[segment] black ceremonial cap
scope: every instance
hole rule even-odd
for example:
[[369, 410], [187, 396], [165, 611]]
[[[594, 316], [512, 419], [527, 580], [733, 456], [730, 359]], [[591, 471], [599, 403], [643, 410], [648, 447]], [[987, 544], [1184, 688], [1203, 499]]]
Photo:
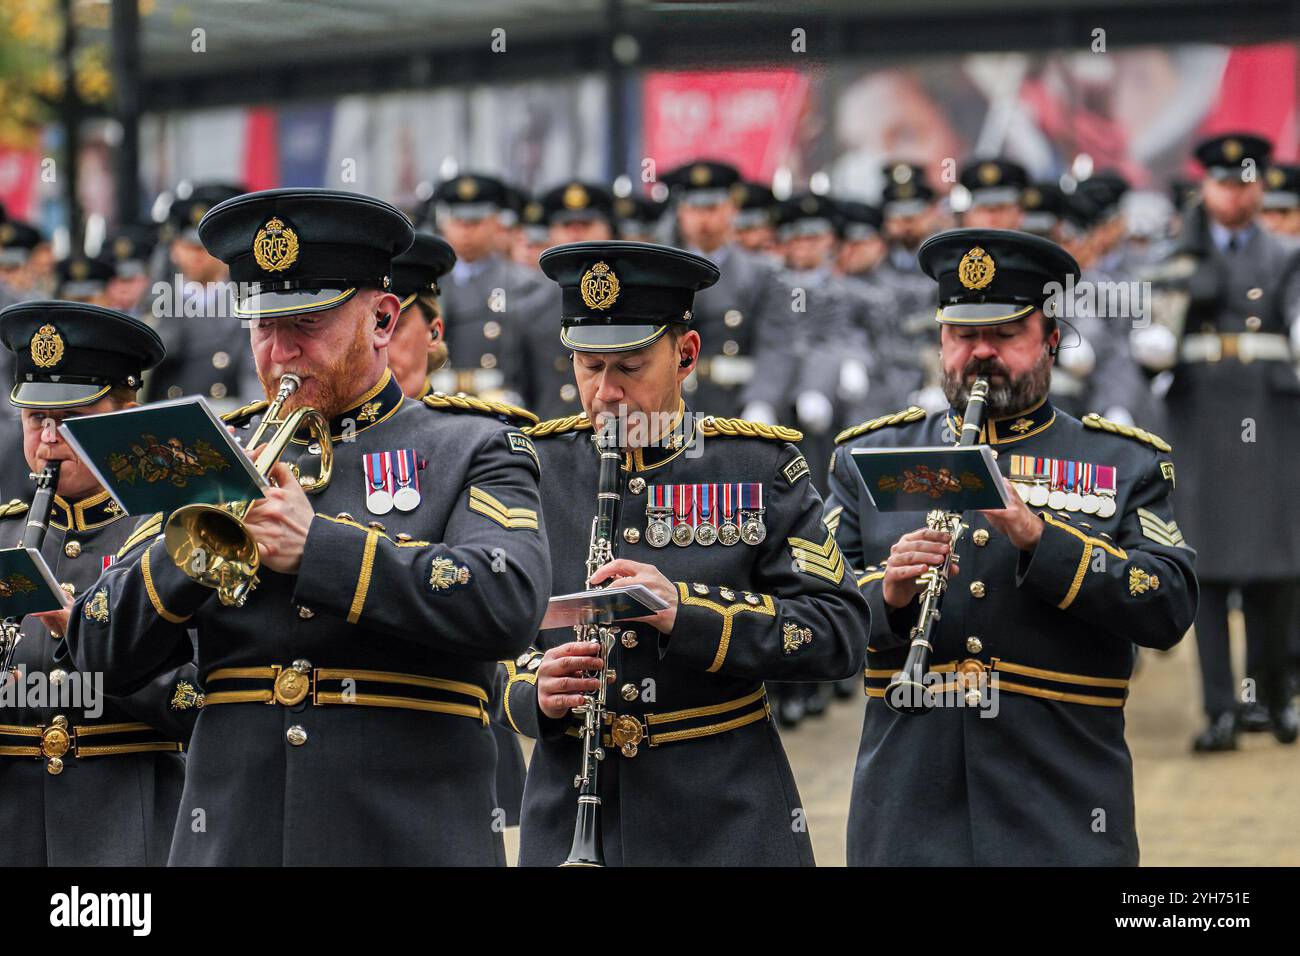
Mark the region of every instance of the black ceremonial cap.
[[234, 311], [238, 318], [274, 317], [314, 312], [337, 307], [352, 297], [358, 288], [391, 289], [392, 260], [408, 249], [413, 241], [414, 229], [405, 215], [386, 202], [360, 194], [317, 188], [284, 188], [251, 193], [229, 200], [210, 210], [200, 223], [199, 236], [210, 253], [230, 265], [231, 280], [240, 285]]
[[466, 173], [441, 183], [434, 193], [432, 199], [434, 203], [445, 206], [452, 218], [474, 221], [486, 218], [509, 206], [511, 199], [509, 189], [502, 180], [489, 175]]
[[939, 310], [935, 319], [944, 324], [975, 326], [994, 325], [1017, 320], [1042, 307], [1049, 296], [1048, 284], [1053, 283], [1062, 288], [1071, 274], [1078, 281], [1080, 270], [1074, 258], [1057, 244], [1041, 237], [1018, 231], [985, 229], [954, 229], [932, 236], [920, 245], [917, 256], [921, 269], [939, 283]]
[[1066, 214], [1066, 196], [1058, 184], [1052, 181], [1043, 181], [1030, 184], [1021, 191], [1020, 203], [1023, 213], [1021, 228], [1025, 231], [1046, 236]]
[[105, 289], [108, 282], [117, 276], [115, 264], [102, 256], [94, 258], [76, 257], [62, 260], [56, 265], [57, 293], [61, 298], [72, 299], [88, 298], [101, 294]]
[[1013, 204], [1020, 202], [1020, 194], [1028, 184], [1028, 177], [1024, 167], [1014, 162], [1003, 159], [973, 160], [963, 168], [959, 178], [961, 184], [970, 192], [972, 206]]
[[670, 187], [674, 195], [690, 205], [711, 206], [719, 205], [732, 199], [731, 188], [741, 180], [740, 172], [732, 165], [716, 161], [701, 160], [683, 165], [662, 176], [662, 182]]
[[106, 241], [100, 255], [104, 259], [113, 263], [117, 276], [123, 278], [140, 275], [147, 272], [149, 260], [157, 243], [158, 229], [149, 223], [125, 224]]
[[863, 202], [851, 200], [835, 200], [834, 204], [837, 211], [840, 237], [848, 241], [868, 239], [878, 234], [883, 224], [883, 217], [879, 208]]
[[161, 339], [148, 325], [122, 312], [93, 305], [62, 301], [33, 301], [13, 305], [0, 312], [0, 339], [15, 356], [15, 381], [10, 400], [15, 406], [38, 408], [75, 407], [95, 403], [114, 386], [140, 388], [143, 372], [158, 365], [166, 353]]
[[552, 225], [565, 222], [587, 222], [597, 220], [611, 222], [614, 214], [614, 197], [610, 191], [599, 185], [574, 180], [558, 185], [545, 193], [541, 200], [546, 222]]
[[1276, 164], [1267, 170], [1264, 177], [1265, 189], [1262, 208], [1274, 210], [1287, 209], [1300, 207], [1300, 166]]
[[0, 266], [18, 266], [24, 264], [32, 251], [42, 240], [39, 230], [27, 223], [17, 220], [0, 221]]
[[526, 201], [520, 213], [520, 225], [527, 240], [531, 243], [542, 243], [548, 241], [549, 233], [549, 228], [546, 222], [544, 206], [539, 198], [531, 198]]
[[934, 198], [934, 191], [929, 185], [923, 168], [907, 162], [890, 162], [883, 167], [885, 182], [881, 197], [884, 216], [910, 216], [923, 211]]
[[783, 236], [809, 236], [837, 230], [839, 213], [836, 205], [830, 198], [810, 193], [794, 195], [778, 205], [777, 222]]
[[1250, 133], [1227, 133], [1204, 140], [1195, 147], [1195, 155], [1210, 177], [1219, 180], [1227, 180], [1235, 177], [1243, 180], [1248, 161], [1259, 171], [1271, 162], [1272, 144], [1265, 138]]
[[667, 204], [644, 196], [630, 195], [614, 199], [613, 210], [621, 231], [646, 232], [653, 228], [659, 221]]
[[169, 209], [165, 232], [167, 239], [181, 238], [194, 243], [200, 242], [197, 232], [198, 224], [210, 209], [228, 200], [243, 194], [245, 190], [235, 185], [220, 183], [204, 183], [193, 186], [186, 197], [174, 199]]
[[1084, 196], [1096, 206], [1099, 214], [1102, 218], [1117, 212], [1121, 200], [1131, 187], [1123, 175], [1113, 170], [1103, 170], [1078, 183], [1077, 192]]
[[750, 181], [741, 181], [732, 186], [730, 191], [732, 199], [738, 209], [734, 221], [734, 228], [739, 229], [753, 228], [773, 225], [778, 202], [771, 189], [762, 183]]
[[713, 285], [719, 278], [719, 269], [706, 258], [669, 246], [625, 241], [571, 243], [553, 247], [541, 254], [539, 264], [544, 273], [562, 287], [562, 343], [578, 352], [617, 352], [644, 348], [659, 339], [672, 323], [690, 326], [695, 292]]
[[404, 311], [418, 295], [427, 293], [438, 294], [438, 280], [453, 268], [457, 258], [452, 247], [445, 239], [426, 233], [416, 233], [411, 247], [393, 260], [393, 291], [401, 301], [401, 307]]

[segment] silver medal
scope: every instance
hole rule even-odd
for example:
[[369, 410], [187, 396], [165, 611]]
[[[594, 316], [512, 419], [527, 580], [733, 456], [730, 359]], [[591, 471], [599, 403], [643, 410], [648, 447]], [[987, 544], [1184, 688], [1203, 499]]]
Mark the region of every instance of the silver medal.
[[1116, 508], [1115, 500], [1113, 496], [1102, 496], [1097, 513], [1101, 518], [1108, 518], [1114, 515]]
[[729, 520], [720, 526], [718, 540], [725, 546], [733, 546], [740, 541], [740, 530], [734, 523]]
[[421, 499], [420, 493], [413, 487], [408, 485], [397, 489], [392, 498], [393, 505], [399, 510], [405, 512], [410, 512], [419, 506]]
[[385, 490], [377, 490], [366, 495], [366, 508], [373, 515], [385, 515], [394, 509], [394, 497]]

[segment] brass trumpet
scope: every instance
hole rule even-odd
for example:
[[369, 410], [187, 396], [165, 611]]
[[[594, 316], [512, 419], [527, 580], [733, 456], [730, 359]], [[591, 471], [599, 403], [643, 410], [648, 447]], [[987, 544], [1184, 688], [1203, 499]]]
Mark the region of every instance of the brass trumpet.
[[[191, 579], [216, 591], [223, 605], [241, 607], [257, 584], [260, 559], [257, 544], [242, 522], [254, 501], [241, 501], [223, 505], [193, 504], [179, 508], [169, 517], [164, 528], [164, 546], [177, 566]], [[260, 445], [268, 429], [275, 429], [255, 463], [256, 471], [264, 477], [278, 460], [292, 437], [305, 425], [321, 450], [317, 476], [299, 476], [297, 466], [290, 467], [306, 493], [315, 494], [324, 490], [331, 480], [333, 452], [328, 424], [320, 412], [310, 407], [296, 409], [282, 420], [279, 416], [283, 404], [302, 384], [294, 373], [281, 376], [278, 392], [245, 446], [251, 450]]]

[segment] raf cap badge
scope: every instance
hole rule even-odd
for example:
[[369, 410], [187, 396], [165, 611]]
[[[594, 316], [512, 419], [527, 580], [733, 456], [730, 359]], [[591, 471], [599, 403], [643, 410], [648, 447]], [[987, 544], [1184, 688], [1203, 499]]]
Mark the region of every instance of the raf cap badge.
[[42, 368], [51, 368], [57, 365], [63, 357], [65, 348], [63, 339], [53, 325], [47, 324], [40, 327], [30, 344], [31, 357], [36, 366]]
[[979, 246], [974, 246], [961, 260], [958, 270], [958, 277], [962, 285], [968, 289], [977, 291], [986, 288], [993, 280], [996, 271], [994, 259]]
[[591, 309], [602, 310], [612, 307], [617, 300], [620, 289], [619, 280], [609, 265], [602, 261], [595, 264], [583, 275], [580, 285], [580, 293], [585, 304]]
[[264, 272], [282, 272], [292, 267], [298, 259], [299, 243], [297, 232], [277, 217], [271, 217], [259, 230], [253, 242], [253, 252], [256, 263]]

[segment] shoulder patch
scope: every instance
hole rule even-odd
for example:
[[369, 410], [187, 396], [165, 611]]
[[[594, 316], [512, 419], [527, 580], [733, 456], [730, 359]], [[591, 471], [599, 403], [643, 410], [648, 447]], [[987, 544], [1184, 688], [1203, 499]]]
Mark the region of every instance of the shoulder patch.
[[523, 429], [524, 434], [534, 439], [583, 430], [591, 430], [592, 426], [585, 413], [544, 421]]
[[226, 413], [221, 416], [222, 421], [228, 424], [237, 425], [243, 424], [256, 415], [261, 414], [269, 405], [269, 401], [261, 400], [243, 406]]
[[540, 475], [540, 462], [535, 448], [530, 438], [521, 432], [508, 432], [507, 436], [509, 448], [512, 453], [525, 455], [533, 459]]
[[450, 395], [440, 392], [435, 392], [424, 397], [422, 402], [432, 409], [459, 412], [470, 412], [501, 417], [512, 425], [535, 424], [539, 421], [537, 416], [527, 410], [520, 407], [501, 402], [487, 400], [462, 394]]
[[698, 431], [707, 438], [719, 436], [757, 438], [786, 443], [797, 443], [803, 439], [803, 434], [797, 430], [782, 426], [735, 418], [724, 418], [712, 416], [706, 416], [699, 421]]
[[143, 541], [153, 538], [162, 532], [164, 514], [160, 512], [152, 515], [136, 528], [125, 540], [116, 555], [118, 559], [123, 558], [130, 550]]
[[804, 456], [799, 454], [781, 469], [789, 485], [794, 485], [797, 480], [810, 474], [810, 469]]
[[6, 518], [15, 517], [24, 514], [28, 511], [28, 504], [19, 499], [15, 498], [0, 506], [0, 518]]
[[903, 410], [869, 420], [841, 431], [835, 438], [835, 443], [840, 444], [883, 427], [896, 426], [921, 420], [925, 418], [927, 413], [923, 408], [913, 405]]
[[1122, 436], [1148, 445], [1163, 453], [1168, 453], [1173, 450], [1168, 443], [1158, 436], [1139, 427], [1124, 425], [1107, 419], [1096, 413], [1089, 413], [1082, 418], [1082, 422], [1087, 428], [1104, 431]]

